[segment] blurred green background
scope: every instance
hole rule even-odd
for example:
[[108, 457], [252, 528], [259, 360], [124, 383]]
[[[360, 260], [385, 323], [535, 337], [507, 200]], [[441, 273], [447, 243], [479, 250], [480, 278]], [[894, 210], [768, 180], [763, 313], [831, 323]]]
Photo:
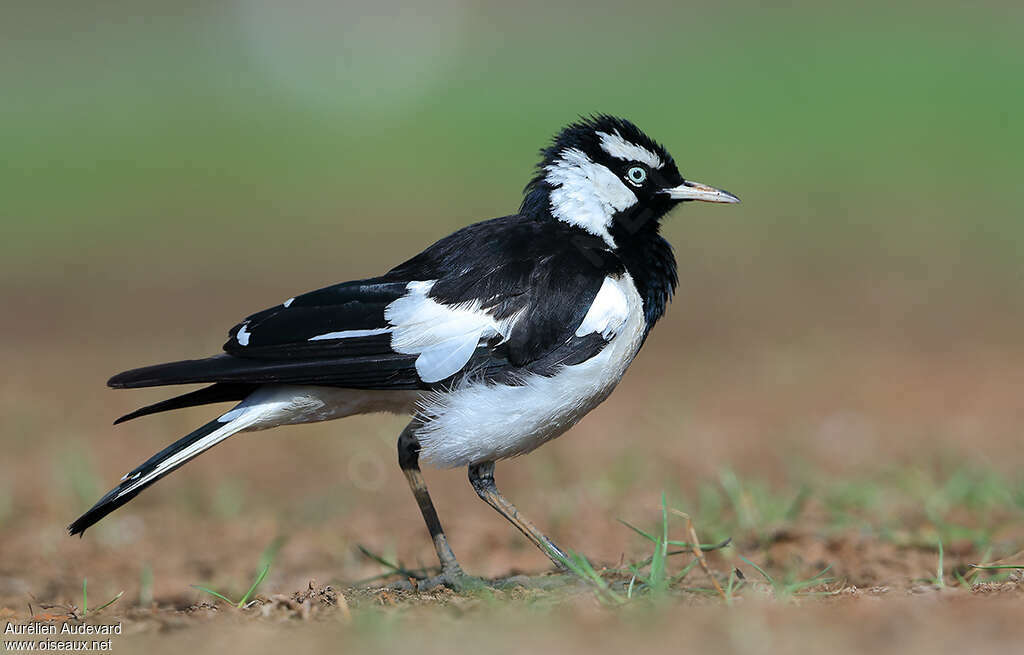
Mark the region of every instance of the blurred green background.
[[1024, 7], [1019, 3], [654, 2], [650, 3], [468, 2], [150, 2], [6, 3], [0, 27], [0, 205], [2, 270], [17, 284], [122, 280], [126, 268], [152, 267], [154, 278], [186, 268], [200, 278], [242, 276], [239, 266], [268, 275], [253, 259], [286, 248], [289, 268], [315, 266], [323, 284], [345, 275], [377, 273], [457, 226], [515, 210], [540, 146], [561, 126], [581, 114], [599, 111], [626, 115], [671, 149], [686, 176], [730, 189], [745, 200], [739, 211], [689, 206], [667, 228], [676, 246], [749, 262], [735, 272], [741, 278], [769, 268], [795, 276], [898, 276], [932, 292], [966, 275], [992, 286], [1016, 285], [1022, 272], [1024, 146]]

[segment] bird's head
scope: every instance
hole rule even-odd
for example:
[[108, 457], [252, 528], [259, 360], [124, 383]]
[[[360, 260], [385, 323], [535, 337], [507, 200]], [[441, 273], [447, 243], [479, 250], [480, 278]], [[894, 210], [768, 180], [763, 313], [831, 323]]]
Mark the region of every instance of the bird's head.
[[536, 175], [526, 187], [521, 212], [528, 215], [548, 216], [577, 226], [604, 240], [611, 247], [642, 231], [656, 229], [661, 218], [678, 203], [690, 200], [720, 203], [737, 203], [739, 199], [731, 193], [683, 178], [668, 151], [628, 120], [606, 115], [595, 115], [567, 126], [553, 140], [551, 145], [541, 150], [542, 160], [538, 165]]

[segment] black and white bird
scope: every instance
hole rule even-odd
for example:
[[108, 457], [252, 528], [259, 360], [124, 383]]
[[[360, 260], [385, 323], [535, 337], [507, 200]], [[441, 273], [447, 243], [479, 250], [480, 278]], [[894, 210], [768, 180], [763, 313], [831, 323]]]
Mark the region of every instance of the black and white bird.
[[116, 422], [189, 406], [240, 400], [232, 409], [175, 442], [124, 476], [118, 485], [69, 526], [70, 534], [79, 534], [177, 468], [236, 433], [375, 412], [408, 413], [413, 419], [398, 438], [398, 459], [423, 514], [442, 566], [441, 580], [452, 584], [463, 575], [442, 529], [420, 473], [419, 459], [438, 467], [467, 467], [475, 491], [560, 566], [565, 554], [499, 493], [492, 477], [496, 461], [527, 453], [565, 432], [612, 392], [664, 311], [678, 280], [671, 245], [659, 233], [661, 219], [679, 203], [692, 200], [721, 203], [740, 202], [733, 194], [683, 178], [668, 151], [625, 119], [599, 114], [567, 126], [542, 151], [535, 177], [527, 184], [519, 213], [463, 227], [379, 277], [341, 283], [301, 295], [250, 316], [230, 330], [223, 354], [133, 369], [110, 378], [109, 386], [121, 389], [206, 382], [209, 386], [136, 410]]

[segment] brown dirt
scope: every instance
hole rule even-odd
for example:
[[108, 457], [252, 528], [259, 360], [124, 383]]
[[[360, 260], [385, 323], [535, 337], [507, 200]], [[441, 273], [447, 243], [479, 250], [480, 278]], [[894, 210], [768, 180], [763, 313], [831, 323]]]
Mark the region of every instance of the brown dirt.
[[[217, 350], [223, 328], [250, 309], [314, 283], [304, 279], [240, 293], [232, 280], [169, 297], [126, 287], [113, 314], [108, 286], [9, 288], [0, 359], [9, 373], [0, 384], [0, 620], [23, 621], [32, 613], [57, 617], [78, 611], [82, 578], [88, 578], [92, 605], [125, 591], [124, 597], [94, 620], [124, 621], [126, 632], [114, 649], [179, 650], [183, 648], [403, 648], [442, 652], [481, 643], [496, 651], [673, 648], [716, 652], [947, 651], [974, 646], [1009, 649], [1022, 643], [1019, 581], [980, 582], [969, 589], [952, 588], [954, 574], [985, 555], [970, 540], [946, 544], [946, 589], [921, 581], [934, 576], [937, 561], [926, 512], [911, 496], [888, 495], [884, 515], [839, 528], [830, 524], [821, 496], [842, 481], [870, 478], [893, 494], [890, 475], [905, 481], [939, 476], [962, 463], [1015, 479], [1019, 475], [1024, 355], [1018, 336], [1024, 321], [972, 295], [973, 316], [939, 321], [934, 307], [899, 316], [896, 300], [853, 288], [834, 294], [790, 284], [792, 291], [767, 302], [699, 276], [655, 333], [616, 394], [568, 435], [525, 459], [498, 465], [498, 482], [510, 498], [557, 541], [609, 567], [650, 555], [646, 544], [614, 519], [650, 526], [657, 520], [662, 489], [680, 504], [728, 468], [785, 496], [809, 470], [818, 482], [799, 520], [737, 533], [732, 554], [712, 554], [711, 566], [722, 579], [738, 565], [752, 581], [732, 607], [698, 592], [678, 590], [662, 605], [608, 609], [586, 588], [546, 590], [521, 587], [474, 594], [383, 592], [370, 581], [382, 568], [356, 552], [359, 543], [410, 566], [433, 565], [432, 549], [394, 458], [394, 439], [403, 424], [395, 417], [368, 417], [241, 436], [177, 472], [80, 539], [65, 537], [64, 526], [122, 474], [210, 413], [198, 408], [110, 428], [111, 418], [162, 395], [161, 391], [118, 393], [103, 389], [104, 377], [125, 367]], [[457, 554], [467, 570], [491, 578], [547, 571], [546, 560], [472, 494], [463, 472], [427, 472], [428, 482]], [[831, 564], [828, 597], [771, 600], [736, 554], [744, 554], [773, 573], [809, 576]], [[244, 591], [266, 546], [280, 536], [284, 543], [254, 605], [240, 612], [190, 587], [200, 582], [236, 595]], [[992, 528], [999, 558], [1024, 545], [1017, 513], [972, 516], [962, 522]], [[707, 586], [703, 573], [694, 571], [686, 584]], [[898, 529], [884, 537], [871, 527], [884, 524]]]

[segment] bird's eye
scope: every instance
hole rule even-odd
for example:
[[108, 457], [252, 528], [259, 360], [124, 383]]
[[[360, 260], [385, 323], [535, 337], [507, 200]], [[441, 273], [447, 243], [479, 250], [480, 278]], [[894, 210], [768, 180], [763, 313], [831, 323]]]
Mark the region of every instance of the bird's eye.
[[647, 173], [645, 169], [638, 166], [630, 168], [627, 172], [627, 176], [630, 182], [637, 186], [638, 186], [644, 183], [647, 177]]

